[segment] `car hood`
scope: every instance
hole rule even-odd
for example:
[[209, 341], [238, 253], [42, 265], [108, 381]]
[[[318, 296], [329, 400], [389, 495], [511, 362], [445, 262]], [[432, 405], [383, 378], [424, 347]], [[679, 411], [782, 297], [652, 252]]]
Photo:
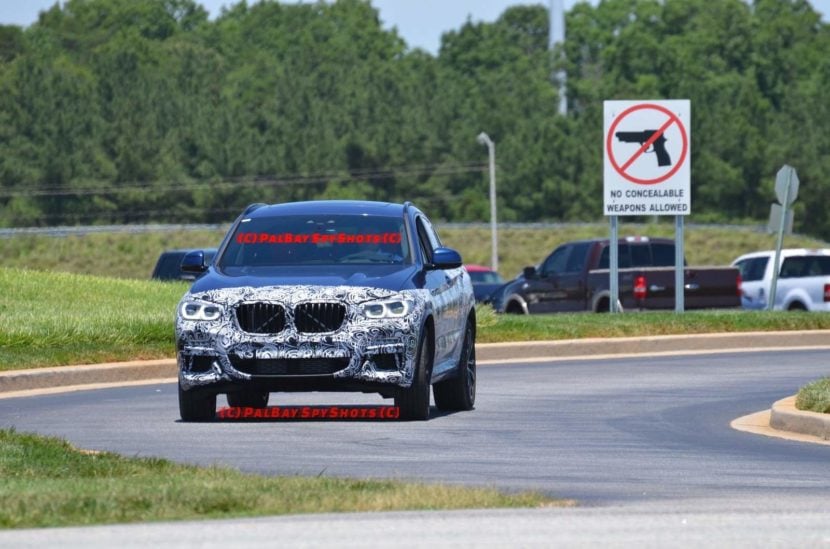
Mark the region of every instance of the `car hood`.
[[237, 287], [308, 286], [350, 286], [367, 287], [398, 291], [412, 288], [412, 280], [417, 272], [417, 267], [413, 265], [350, 265], [281, 266], [277, 267], [235, 267], [217, 268], [212, 266], [193, 283], [189, 292], [193, 293]]

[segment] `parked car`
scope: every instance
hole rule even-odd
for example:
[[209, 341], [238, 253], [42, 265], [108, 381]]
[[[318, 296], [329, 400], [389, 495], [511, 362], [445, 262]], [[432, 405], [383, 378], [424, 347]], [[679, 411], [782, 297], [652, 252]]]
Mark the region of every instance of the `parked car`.
[[[780, 266], [774, 306], [774, 310], [830, 311], [830, 249], [782, 249], [780, 259]], [[741, 270], [742, 284], [742, 306], [747, 309], [766, 309], [771, 288], [774, 268], [774, 249], [742, 255], [732, 263]]]
[[[610, 307], [609, 239], [593, 239], [566, 243], [557, 248], [537, 266], [525, 267], [524, 273], [493, 294], [492, 303], [496, 311], [521, 314], [573, 311], [608, 312]], [[675, 306], [675, 243], [669, 239], [641, 237], [629, 237], [618, 241], [619, 299], [623, 308], [640, 310], [671, 309]], [[740, 274], [736, 267], [684, 267], [684, 291], [685, 309], [740, 307]]]
[[208, 266], [201, 251], [190, 252], [181, 263], [184, 271], [200, 274], [177, 308], [176, 333], [178, 354], [180, 415], [184, 421], [207, 420], [215, 416], [217, 394], [225, 393], [231, 406], [266, 406], [271, 391], [354, 391], [378, 393], [394, 400], [402, 419], [428, 419], [431, 385], [436, 405], [440, 410], [470, 410], [474, 407], [476, 387], [475, 338], [476, 328], [473, 288], [458, 252], [443, 246], [428, 217], [413, 205], [355, 201], [316, 201], [272, 205], [252, 204], [236, 220], [222, 242], [214, 262]]
[[[151, 276], [152, 279], [163, 280], [186, 280], [191, 281], [196, 278], [195, 274], [182, 271], [181, 266], [182, 259], [194, 249], [177, 249], [163, 251], [159, 257]], [[208, 248], [203, 250], [206, 264], [211, 262], [216, 252], [217, 248]]]
[[476, 302], [485, 303], [489, 303], [493, 292], [503, 286], [505, 282], [499, 274], [488, 267], [473, 264], [464, 265], [471, 279]]

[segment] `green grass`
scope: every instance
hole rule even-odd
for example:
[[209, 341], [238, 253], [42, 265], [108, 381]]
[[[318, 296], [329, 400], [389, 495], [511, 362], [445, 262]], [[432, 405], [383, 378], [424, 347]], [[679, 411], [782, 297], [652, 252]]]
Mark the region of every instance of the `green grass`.
[[479, 306], [477, 310], [478, 342], [496, 342], [644, 336], [759, 331], [830, 329], [830, 314], [733, 310], [712, 310], [686, 311], [682, 315], [669, 311], [653, 311], [613, 315], [586, 313], [570, 313], [526, 316], [518, 315], [496, 315], [491, 308]]
[[552, 499], [535, 492], [504, 494], [496, 490], [382, 480], [356, 480], [325, 477], [266, 477], [218, 467], [204, 468], [177, 464], [163, 459], [147, 458], [126, 458], [115, 454], [83, 452], [58, 439], [0, 430], [0, 514], [0, 528], [44, 527], [149, 521], [240, 517], [307, 513], [521, 507], [566, 506], [573, 502]]
[[174, 355], [174, 331], [175, 306], [187, 288], [187, 284], [105, 278], [63, 273], [53, 273], [0, 268], [0, 362], [0, 370], [30, 367], [169, 357]]
[[830, 413], [830, 377], [826, 377], [810, 383], [800, 389], [797, 395], [795, 405], [797, 409], [822, 413]]
[[[166, 283], [25, 270], [0, 268], [0, 370], [140, 359], [174, 357], [174, 315], [176, 304], [187, 288], [186, 283]], [[726, 311], [698, 311], [677, 315], [673, 311], [615, 315], [601, 315], [584, 313], [529, 316], [497, 315], [488, 307], [478, 307], [478, 343], [492, 342], [717, 332], [830, 329], [830, 315], [817, 313]]]
[[8, 238], [0, 238], [0, 255], [3, 259], [3, 266], [127, 278], [148, 279], [161, 252], [167, 249], [186, 248], [217, 247], [224, 235], [225, 230], [153, 232], [140, 234], [96, 233], [78, 236], [53, 237], [49, 236], [25, 235]]
[[[38, 236], [22, 236], [0, 239], [0, 256], [5, 267], [13, 267], [141, 279], [149, 278], [158, 257], [163, 250], [175, 248], [216, 247], [224, 234], [224, 230], [204, 230], [129, 234], [110, 233], [60, 237]], [[537, 264], [559, 244], [572, 240], [597, 237], [608, 237], [609, 229], [607, 223], [565, 225], [554, 229], [526, 228], [502, 228], [499, 232], [500, 273], [509, 278], [519, 273], [524, 266]], [[714, 226], [687, 226], [685, 233], [685, 252], [690, 265], [727, 265], [740, 254], [774, 247], [776, 241], [772, 235], [756, 231], [752, 228], [725, 228]], [[439, 231], [446, 245], [459, 249], [466, 263], [490, 264], [490, 233], [488, 228], [468, 228], [458, 229], [442, 228], [439, 223]], [[674, 224], [665, 222], [649, 225], [621, 224], [620, 235], [674, 236]], [[795, 235], [786, 237], [785, 247], [830, 247], [827, 243], [806, 236]]]

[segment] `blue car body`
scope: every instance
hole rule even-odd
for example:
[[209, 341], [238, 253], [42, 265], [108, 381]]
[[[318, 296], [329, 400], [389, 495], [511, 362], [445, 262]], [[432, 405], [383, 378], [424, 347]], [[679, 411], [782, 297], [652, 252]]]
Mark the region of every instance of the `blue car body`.
[[[198, 251], [183, 259], [183, 268], [202, 272], [182, 299], [177, 310], [176, 333], [178, 352], [180, 407], [183, 419], [210, 419], [216, 393], [226, 393], [230, 404], [264, 405], [269, 393], [281, 391], [364, 391], [396, 398], [396, 403], [408, 407], [414, 390], [423, 409], [423, 391], [434, 383], [437, 405], [451, 409], [471, 409], [474, 396], [474, 359], [475, 312], [472, 285], [457, 252], [444, 247], [426, 216], [413, 205], [357, 201], [319, 201], [251, 206], [234, 222], [210, 265], [204, 265]], [[463, 389], [469, 394], [461, 403], [456, 393]]]

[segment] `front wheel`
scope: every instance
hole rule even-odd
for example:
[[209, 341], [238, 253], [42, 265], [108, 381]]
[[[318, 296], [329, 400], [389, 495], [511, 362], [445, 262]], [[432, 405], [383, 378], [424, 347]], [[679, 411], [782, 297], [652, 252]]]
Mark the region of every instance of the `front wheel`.
[[468, 320], [465, 330], [464, 341], [459, 361], [457, 377], [435, 384], [433, 390], [436, 405], [439, 410], [454, 411], [465, 411], [472, 410], [475, 404], [477, 371], [476, 370], [475, 341], [475, 331], [472, 320]]
[[215, 419], [216, 409], [216, 394], [194, 390], [184, 391], [180, 384], [178, 393], [179, 399], [180, 416], [182, 420], [188, 422], [209, 421]]
[[416, 365], [412, 385], [408, 388], [399, 390], [396, 394], [394, 401], [400, 412], [400, 418], [404, 420], [425, 420], [429, 418], [430, 393], [430, 379], [433, 355], [431, 333], [425, 329], [421, 338], [416, 358]]

